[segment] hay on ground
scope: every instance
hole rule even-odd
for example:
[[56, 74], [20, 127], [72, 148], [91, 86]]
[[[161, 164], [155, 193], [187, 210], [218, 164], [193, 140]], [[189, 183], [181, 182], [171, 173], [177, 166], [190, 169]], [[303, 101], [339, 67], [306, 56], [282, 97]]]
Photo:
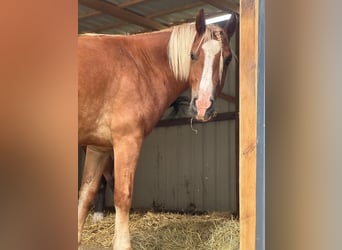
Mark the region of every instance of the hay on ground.
[[[158, 213], [149, 212], [145, 213], [131, 213], [130, 218], [130, 231], [133, 250], [174, 250], [178, 249], [197, 250], [239, 250], [239, 222], [230, 213], [212, 213], [205, 215], [194, 215], [167, 213]], [[114, 232], [114, 220], [115, 214], [108, 212], [101, 222], [92, 223], [92, 212], [88, 216], [84, 227], [81, 244], [84, 249], [89, 249], [97, 247], [107, 248], [112, 246], [112, 239]]]

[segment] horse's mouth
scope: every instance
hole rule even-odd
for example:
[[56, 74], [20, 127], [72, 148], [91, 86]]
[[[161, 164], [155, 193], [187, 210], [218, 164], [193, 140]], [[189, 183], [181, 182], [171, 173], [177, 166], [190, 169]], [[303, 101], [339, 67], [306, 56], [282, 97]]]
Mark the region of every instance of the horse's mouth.
[[214, 111], [212, 114], [208, 115], [207, 114], [203, 116], [196, 115], [194, 118], [198, 121], [202, 122], [206, 122], [211, 120], [214, 116]]

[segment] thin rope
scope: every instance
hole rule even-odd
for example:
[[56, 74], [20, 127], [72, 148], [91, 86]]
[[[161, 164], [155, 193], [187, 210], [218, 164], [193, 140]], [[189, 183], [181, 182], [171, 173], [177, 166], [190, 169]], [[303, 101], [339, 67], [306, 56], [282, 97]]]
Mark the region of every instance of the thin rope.
[[198, 130], [193, 128], [193, 116], [190, 121], [190, 126], [192, 131], [197, 135], [198, 134]]

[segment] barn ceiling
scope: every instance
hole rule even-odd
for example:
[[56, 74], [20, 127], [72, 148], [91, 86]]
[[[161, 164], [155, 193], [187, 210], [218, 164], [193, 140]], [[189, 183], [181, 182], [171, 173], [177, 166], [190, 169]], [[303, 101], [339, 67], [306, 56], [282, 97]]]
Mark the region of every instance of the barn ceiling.
[[180, 1], [170, 0], [78, 0], [78, 33], [88, 33], [127, 34], [138, 33], [161, 29], [187, 22], [192, 22], [199, 10], [203, 8], [207, 18], [214, 17], [224, 14], [231, 13], [239, 13], [239, 0], [184, 0]]

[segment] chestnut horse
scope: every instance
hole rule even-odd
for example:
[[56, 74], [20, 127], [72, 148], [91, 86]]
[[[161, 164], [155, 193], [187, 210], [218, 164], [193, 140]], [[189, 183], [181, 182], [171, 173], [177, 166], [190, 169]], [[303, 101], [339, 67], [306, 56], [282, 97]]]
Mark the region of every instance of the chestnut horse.
[[214, 25], [206, 25], [203, 10], [196, 16], [195, 24], [185, 24], [159, 31], [149, 33], [133, 35], [99, 35], [93, 34], [81, 35], [78, 40], [79, 79], [78, 100], [79, 104], [78, 117], [79, 145], [87, 145], [87, 149], [83, 177], [79, 195], [78, 210], [78, 242], [80, 243], [82, 229], [91, 204], [98, 188], [101, 177], [106, 168], [112, 150], [114, 150], [114, 174], [115, 231], [113, 241], [113, 248], [118, 250], [125, 249], [131, 249], [129, 230], [129, 212], [131, 205], [134, 179], [138, 158], [144, 137], [148, 135], [159, 120], [163, 113], [180, 94], [190, 87], [192, 96], [190, 107], [195, 118], [202, 121], [210, 120], [214, 110], [214, 98], [222, 88], [225, 69], [231, 58], [231, 53], [229, 41], [235, 31], [236, 19], [233, 15], [223, 29]]

